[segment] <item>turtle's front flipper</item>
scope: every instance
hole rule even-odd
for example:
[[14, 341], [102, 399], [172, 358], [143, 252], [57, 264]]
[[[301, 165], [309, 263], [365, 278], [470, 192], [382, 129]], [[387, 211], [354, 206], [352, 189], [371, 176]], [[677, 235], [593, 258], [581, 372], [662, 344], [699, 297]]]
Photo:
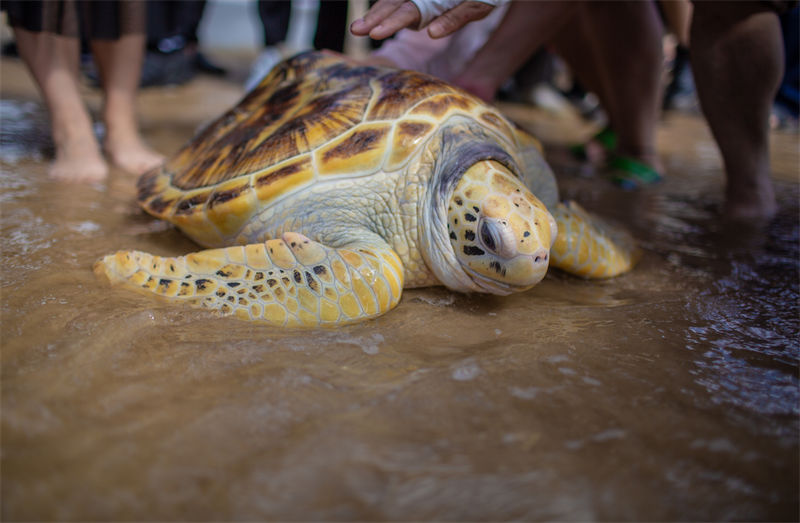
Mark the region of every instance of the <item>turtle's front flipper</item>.
[[386, 245], [361, 245], [338, 249], [327, 247], [296, 233], [284, 233], [282, 238], [256, 244], [201, 251], [181, 257], [164, 258], [136, 251], [122, 251], [99, 260], [94, 267], [95, 274], [127, 288], [163, 296], [173, 301], [185, 302], [197, 307], [214, 309], [246, 319], [290, 326], [336, 325], [354, 322], [377, 316], [393, 308], [399, 301], [403, 284], [403, 267], [399, 257]]
[[640, 252], [632, 238], [624, 232], [613, 228], [591, 215], [574, 202], [570, 201], [565, 204], [558, 204], [553, 214], [558, 226], [557, 238], [551, 249], [551, 265], [570, 273], [587, 278], [604, 278], [616, 276], [631, 269], [639, 259]]

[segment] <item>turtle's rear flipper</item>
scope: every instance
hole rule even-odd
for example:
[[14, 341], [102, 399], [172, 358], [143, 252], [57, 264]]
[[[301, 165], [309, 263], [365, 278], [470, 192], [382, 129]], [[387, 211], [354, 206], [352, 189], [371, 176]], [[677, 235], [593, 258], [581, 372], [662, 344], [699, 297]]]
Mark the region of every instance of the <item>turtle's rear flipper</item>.
[[591, 215], [574, 202], [570, 201], [565, 204], [558, 204], [553, 214], [558, 226], [557, 238], [551, 249], [551, 265], [567, 272], [587, 278], [606, 278], [615, 276], [628, 271], [635, 265], [641, 254], [632, 237], [623, 231], [614, 228]]
[[121, 251], [97, 261], [93, 271], [113, 284], [201, 307], [218, 310], [241, 318], [285, 326], [337, 325], [359, 321], [385, 313], [399, 302], [403, 284], [403, 268], [399, 257], [386, 245], [363, 244], [339, 249], [329, 248], [298, 233], [284, 233], [281, 239], [273, 239], [263, 243], [201, 251], [181, 257], [164, 258], [137, 251]]

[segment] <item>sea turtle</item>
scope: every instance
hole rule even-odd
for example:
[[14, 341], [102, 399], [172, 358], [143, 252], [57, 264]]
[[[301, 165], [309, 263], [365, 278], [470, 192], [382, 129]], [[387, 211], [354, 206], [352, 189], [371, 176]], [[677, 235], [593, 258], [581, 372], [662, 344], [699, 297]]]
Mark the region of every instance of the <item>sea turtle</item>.
[[121, 251], [96, 262], [94, 272], [115, 284], [253, 320], [288, 326], [340, 325], [378, 316], [397, 305], [404, 287], [443, 285], [456, 291], [507, 294], [531, 288], [543, 278], [549, 265], [586, 277], [609, 277], [628, 270], [634, 264], [632, 248], [575, 205], [559, 204], [555, 179], [542, 157], [538, 142], [504, 118], [497, 109], [442, 81], [420, 73], [364, 65], [331, 52], [307, 52], [283, 62], [237, 105], [200, 132], [160, 167], [143, 175], [138, 182], [138, 201], [148, 213], [171, 222], [201, 245], [214, 248], [179, 257], [160, 257], [136, 251]]

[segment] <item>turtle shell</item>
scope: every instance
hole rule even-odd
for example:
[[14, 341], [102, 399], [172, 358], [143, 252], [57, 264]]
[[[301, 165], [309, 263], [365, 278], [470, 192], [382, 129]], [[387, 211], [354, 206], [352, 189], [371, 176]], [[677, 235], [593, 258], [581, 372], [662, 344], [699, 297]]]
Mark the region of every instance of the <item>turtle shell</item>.
[[252, 91], [235, 106], [205, 128], [160, 167], [143, 175], [138, 183], [138, 201], [149, 214], [172, 222], [200, 243], [209, 246], [224, 245], [262, 208], [320, 181], [338, 178], [353, 178], [402, 169], [424, 141], [433, 134], [439, 124], [455, 113], [465, 114], [492, 128], [512, 144], [519, 139], [509, 123], [494, 109], [449, 84], [425, 74], [363, 65], [332, 52], [311, 52], [299, 55], [280, 64]]

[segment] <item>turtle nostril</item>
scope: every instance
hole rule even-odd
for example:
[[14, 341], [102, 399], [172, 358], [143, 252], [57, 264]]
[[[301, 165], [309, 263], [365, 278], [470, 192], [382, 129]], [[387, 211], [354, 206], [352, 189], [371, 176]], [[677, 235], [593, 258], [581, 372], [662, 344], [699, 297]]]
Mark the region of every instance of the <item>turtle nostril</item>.
[[533, 255], [533, 260], [535, 264], [546, 263], [548, 258], [548, 253], [546, 249], [538, 249]]

